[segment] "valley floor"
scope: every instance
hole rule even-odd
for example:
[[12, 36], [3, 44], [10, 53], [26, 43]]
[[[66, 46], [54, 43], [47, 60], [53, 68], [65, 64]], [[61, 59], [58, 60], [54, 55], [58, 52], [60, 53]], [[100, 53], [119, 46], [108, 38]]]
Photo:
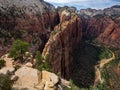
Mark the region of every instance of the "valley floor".
[[[74, 60], [75, 60], [72, 65], [71, 78], [74, 84], [75, 84], [75, 88], [76, 86], [79, 87], [75, 90], [102, 90], [104, 89], [98, 86], [105, 83], [103, 82], [106, 81], [106, 80], [107, 79], [102, 76], [103, 72], [101, 71], [106, 65], [114, 60], [115, 60], [116, 56], [115, 58], [115, 53], [109, 49], [105, 48], [100, 45], [96, 45], [91, 43], [86, 42], [82, 42], [84, 43], [81, 43], [79, 48], [75, 49], [73, 53]], [[105, 90], [107, 90], [106, 88]]]

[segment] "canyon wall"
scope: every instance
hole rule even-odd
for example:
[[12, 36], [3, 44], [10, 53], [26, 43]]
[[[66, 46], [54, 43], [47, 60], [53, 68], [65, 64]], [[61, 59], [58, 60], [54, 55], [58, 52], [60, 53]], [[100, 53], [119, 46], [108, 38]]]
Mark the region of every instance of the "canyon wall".
[[120, 48], [119, 43], [120, 45], [120, 37], [119, 39], [120, 35], [120, 18], [114, 18], [114, 19], [108, 16], [103, 16], [105, 17], [94, 17], [90, 19], [88, 19], [87, 18], [86, 23], [84, 19], [83, 26], [84, 24], [83, 28], [83, 32], [86, 32], [84, 33], [86, 37], [87, 35], [87, 37], [96, 39], [98, 42], [99, 43], [109, 46], [109, 47]]
[[109, 25], [112, 20], [108, 17], [104, 17], [100, 18], [101, 17], [93, 18], [95, 17], [88, 19], [86, 23], [85, 21], [86, 25], [85, 24], [84, 28], [86, 31], [87, 36], [92, 37], [94, 37], [99, 36], [103, 31], [104, 33], [105, 28]]
[[0, 38], [0, 55], [1, 55], [8, 52], [11, 45], [14, 40], [18, 39], [22, 39], [28, 42], [33, 46], [31, 46], [31, 50], [34, 54], [35, 52], [35, 51], [39, 49], [40, 51], [41, 49], [41, 52], [44, 47], [44, 45], [47, 41], [49, 37], [50, 32], [55, 28], [53, 27], [59, 23], [59, 16], [54, 6], [48, 3], [43, 1], [44, 0], [0, 0]]
[[98, 41], [103, 43], [105, 45], [115, 48], [120, 48], [120, 19], [117, 19], [117, 22], [116, 20], [112, 22], [105, 28], [104, 32], [99, 35], [97, 39]]
[[120, 15], [119, 17], [120, 13], [120, 6], [118, 5], [114, 5], [116, 6], [112, 6], [112, 7], [101, 10], [89, 9], [91, 8], [86, 9], [82, 9], [78, 12], [79, 14], [82, 18], [83, 28], [83, 32], [85, 36], [85, 37], [97, 39], [98, 42], [107, 46], [115, 48], [120, 48], [119, 44], [120, 40], [119, 38], [120, 36]]

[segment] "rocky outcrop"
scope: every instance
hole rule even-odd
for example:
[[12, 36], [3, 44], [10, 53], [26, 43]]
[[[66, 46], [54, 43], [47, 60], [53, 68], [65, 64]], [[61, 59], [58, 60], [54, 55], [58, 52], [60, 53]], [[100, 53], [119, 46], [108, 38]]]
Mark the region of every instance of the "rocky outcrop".
[[0, 0], [0, 36], [1, 38], [0, 43], [0, 47], [1, 55], [9, 50], [11, 43], [12, 42], [16, 39], [22, 39], [26, 41], [31, 43], [32, 44], [31, 48], [31, 52], [32, 51], [39, 49], [42, 50], [45, 44], [49, 37], [49, 33], [52, 29], [53, 31], [54, 26], [59, 23], [59, 17], [55, 9], [52, 5], [48, 3], [43, 1], [44, 0], [14, 0], [8, 1], [10, 0]]
[[39, 83], [41, 79], [41, 74], [38, 70], [27, 67], [23, 67], [19, 69], [15, 72], [16, 77], [17, 76], [18, 76], [18, 80], [16, 81], [14, 85], [18, 85], [25, 86], [33, 87]]
[[69, 79], [70, 73], [70, 67], [72, 60], [72, 50], [76, 47], [79, 42], [80, 44], [82, 33], [82, 23], [80, 18], [76, 15], [72, 17], [71, 18], [71, 19], [67, 21], [62, 22], [57, 26], [55, 28], [53, 32], [52, 32], [48, 41], [46, 44], [42, 54], [44, 57], [48, 55], [49, 55], [49, 59], [53, 70], [55, 73], [61, 72], [62, 77], [67, 78], [65, 79]]
[[55, 74], [47, 71], [39, 71], [36, 69], [35, 69], [28, 67], [22, 67], [15, 72], [15, 75], [12, 76], [11, 79], [14, 80], [14, 81], [13, 85], [12, 90], [21, 90], [25, 88], [28, 90], [59, 90], [58, 86], [60, 85], [61, 87], [61, 84], [65, 86], [67, 85], [63, 83], [65, 82], [69, 82], [68, 81], [61, 79]]

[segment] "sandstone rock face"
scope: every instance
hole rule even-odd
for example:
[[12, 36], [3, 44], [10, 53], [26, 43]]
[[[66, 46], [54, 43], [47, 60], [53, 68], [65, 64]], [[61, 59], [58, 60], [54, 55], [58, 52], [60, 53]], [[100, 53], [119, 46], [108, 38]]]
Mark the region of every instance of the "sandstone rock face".
[[10, 0], [0, 0], [0, 38], [0, 55], [4, 54], [5, 53], [10, 50], [9, 49], [11, 44], [14, 40], [19, 38], [31, 43], [32, 45], [31, 47], [32, 51], [36, 49], [43, 49], [45, 43], [48, 39], [49, 35], [49, 31], [53, 30], [54, 26], [58, 23], [59, 23], [59, 17], [55, 9], [52, 5], [48, 3], [43, 1], [44, 0]]
[[70, 73], [70, 65], [72, 61], [71, 53], [74, 47], [76, 47], [77, 44], [81, 41], [82, 31], [82, 26], [81, 19], [76, 15], [74, 16], [72, 16], [70, 20], [62, 22], [57, 26], [55, 28], [53, 32], [52, 32], [50, 37], [46, 45], [45, 46], [45, 47], [42, 54], [44, 57], [48, 54], [49, 55], [49, 59], [51, 63], [52, 68], [55, 73], [61, 72], [62, 77], [69, 79]]

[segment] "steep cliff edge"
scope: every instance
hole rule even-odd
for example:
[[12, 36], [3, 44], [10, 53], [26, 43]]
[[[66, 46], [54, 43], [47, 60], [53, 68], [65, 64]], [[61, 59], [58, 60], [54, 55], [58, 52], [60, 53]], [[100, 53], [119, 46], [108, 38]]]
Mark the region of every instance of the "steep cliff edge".
[[2, 55], [8, 51], [9, 51], [10, 46], [12, 42], [16, 39], [22, 39], [30, 43], [31, 43], [32, 50], [31, 51], [37, 50], [38, 49], [42, 50], [49, 37], [50, 31], [52, 31], [55, 25], [59, 23], [59, 16], [54, 6], [48, 3], [43, 1], [44, 0], [0, 0], [0, 38], [1, 36], [0, 45], [0, 51], [1, 49], [0, 55]]
[[55, 73], [61, 72], [62, 77], [68, 79], [69, 79], [70, 75], [70, 67], [72, 60], [72, 50], [76, 47], [78, 43], [80, 43], [82, 35], [82, 23], [80, 18], [76, 15], [72, 17], [71, 18], [71, 19], [67, 21], [62, 22], [57, 26], [56, 26], [54, 30], [51, 34], [49, 39], [43, 51], [42, 55], [45, 56], [48, 54], [49, 55], [49, 59], [51, 63], [52, 68]]

